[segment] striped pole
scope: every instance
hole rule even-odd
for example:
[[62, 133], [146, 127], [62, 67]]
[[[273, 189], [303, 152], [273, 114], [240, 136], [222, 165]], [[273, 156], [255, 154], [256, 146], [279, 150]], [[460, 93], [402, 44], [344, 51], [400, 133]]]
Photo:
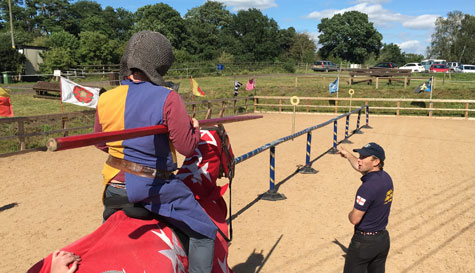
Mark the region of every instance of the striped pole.
[[369, 106], [370, 105], [366, 104], [366, 109], [365, 107], [366, 111], [365, 111], [366, 113], [366, 126], [369, 126]]
[[306, 156], [306, 161], [305, 166], [301, 167], [298, 171], [299, 173], [306, 174], [316, 174], [317, 172], [316, 170], [311, 167], [310, 161], [311, 149], [312, 133], [310, 130], [307, 134]]
[[334, 120], [334, 124], [333, 141], [333, 146], [331, 151], [330, 152], [330, 153], [335, 154], [337, 153], [337, 120]]
[[365, 107], [366, 121], [366, 125], [362, 127], [370, 129], [372, 128], [369, 124], [369, 106], [368, 102], [366, 102]]
[[275, 191], [275, 146], [274, 146], [270, 148], [270, 186], [269, 190], [271, 191]]
[[270, 186], [268, 191], [260, 196], [263, 200], [267, 200], [272, 201], [282, 200], [286, 199], [285, 195], [278, 193], [276, 189], [275, 188], [275, 146], [271, 146], [273, 147], [270, 147]]
[[345, 141], [348, 137], [349, 125], [349, 121], [350, 115], [348, 115], [347, 117], [346, 115], [346, 119], [345, 134]]
[[308, 167], [310, 166], [310, 161], [311, 145], [312, 136], [311, 132], [308, 132], [307, 134], [307, 138], [306, 155], [306, 162], [305, 166]]
[[356, 128], [354, 132], [357, 134], [361, 134], [362, 133], [360, 129], [360, 125], [361, 113], [361, 107], [360, 110], [358, 112], [358, 116], [357, 121]]

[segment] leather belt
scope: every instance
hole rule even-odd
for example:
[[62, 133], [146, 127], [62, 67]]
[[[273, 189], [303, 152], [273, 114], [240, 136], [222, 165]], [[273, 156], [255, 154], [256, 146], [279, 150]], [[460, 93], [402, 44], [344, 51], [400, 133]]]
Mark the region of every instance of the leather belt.
[[366, 236], [373, 236], [378, 234], [382, 232], [383, 231], [368, 232], [357, 230], [354, 231], [358, 234], [360, 234]]
[[173, 172], [159, 170], [136, 163], [123, 159], [114, 157], [110, 155], [105, 163], [112, 167], [120, 170], [126, 172], [139, 176], [149, 178], [157, 178], [167, 180]]

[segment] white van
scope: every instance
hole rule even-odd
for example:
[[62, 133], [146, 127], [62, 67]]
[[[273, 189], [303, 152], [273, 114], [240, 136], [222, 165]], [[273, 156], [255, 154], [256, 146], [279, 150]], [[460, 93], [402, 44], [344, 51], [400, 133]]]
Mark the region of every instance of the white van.
[[446, 64], [446, 60], [440, 59], [426, 59], [421, 61], [422, 66], [425, 68], [425, 71], [429, 71], [430, 68], [432, 64]]
[[455, 62], [447, 62], [447, 66], [449, 67], [449, 71], [454, 72], [452, 71], [456, 71], [460, 64], [461, 63]]
[[458, 69], [457, 70], [458, 72], [467, 73], [475, 73], [475, 65], [459, 65]]

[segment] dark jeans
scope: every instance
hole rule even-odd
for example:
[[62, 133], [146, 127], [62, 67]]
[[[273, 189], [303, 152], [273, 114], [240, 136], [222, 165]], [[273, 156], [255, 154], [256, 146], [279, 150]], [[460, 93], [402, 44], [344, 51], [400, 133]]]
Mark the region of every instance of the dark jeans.
[[344, 268], [344, 273], [385, 273], [385, 263], [390, 247], [390, 239], [388, 231], [384, 230], [375, 235], [369, 236], [360, 234], [356, 232], [353, 236], [349, 246]]

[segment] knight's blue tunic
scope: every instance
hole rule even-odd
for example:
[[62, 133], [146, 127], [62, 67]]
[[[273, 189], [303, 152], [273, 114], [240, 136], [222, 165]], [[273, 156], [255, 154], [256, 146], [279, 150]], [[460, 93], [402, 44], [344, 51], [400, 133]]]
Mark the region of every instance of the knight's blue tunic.
[[[167, 180], [140, 177], [126, 172], [125, 181], [129, 202], [143, 204], [145, 208], [168, 219], [173, 224], [185, 231], [196, 232], [212, 239], [216, 236], [217, 227], [195, 199], [190, 189], [173, 175]], [[97, 108], [100, 123], [104, 132], [163, 124], [163, 111], [165, 102], [171, 90], [161, 86], [157, 86], [147, 82], [135, 83], [131, 81], [124, 81], [123, 85], [108, 91], [101, 95]], [[106, 143], [111, 155], [163, 171], [175, 171], [177, 167], [175, 150], [167, 134], [160, 134]], [[109, 181], [120, 171], [105, 164], [103, 172], [105, 182]]]

